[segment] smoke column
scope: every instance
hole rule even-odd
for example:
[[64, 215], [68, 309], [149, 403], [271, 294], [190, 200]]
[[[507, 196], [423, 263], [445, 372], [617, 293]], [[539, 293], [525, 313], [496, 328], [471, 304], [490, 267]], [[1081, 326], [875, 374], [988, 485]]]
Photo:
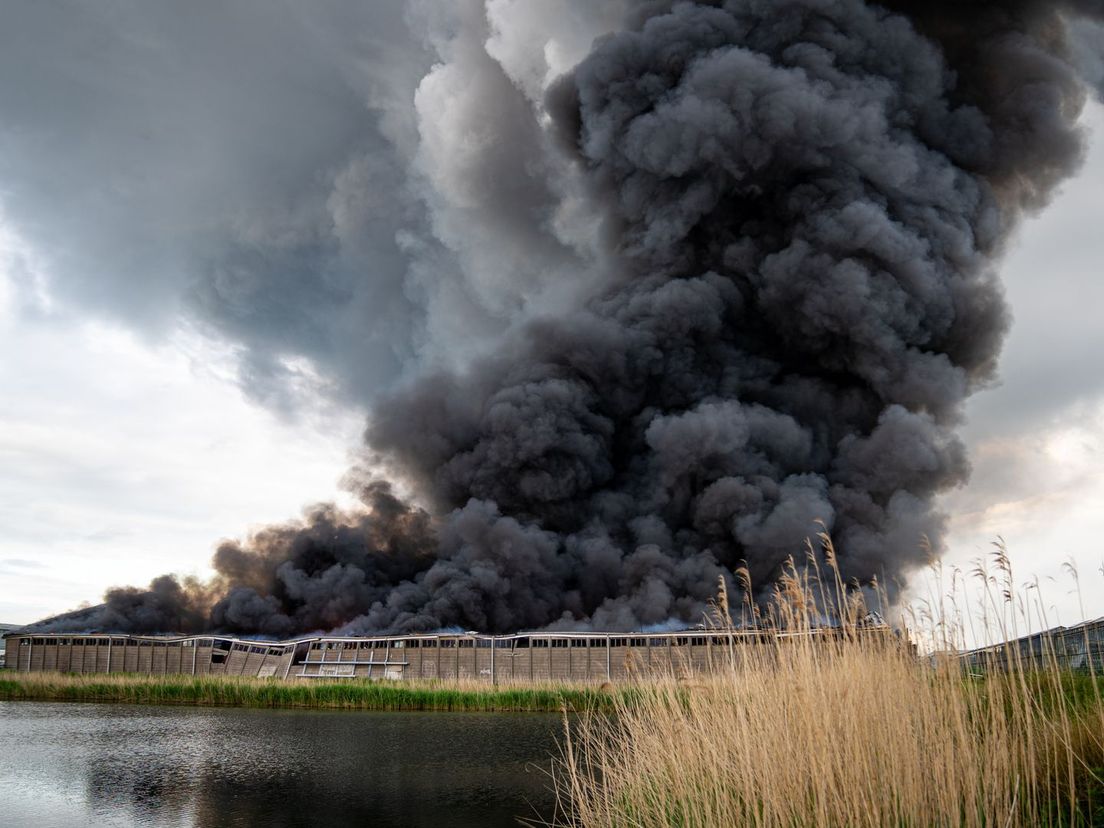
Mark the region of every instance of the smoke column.
[[[955, 431], [965, 397], [992, 379], [1008, 317], [995, 267], [1022, 214], [1043, 207], [1058, 183], [1077, 169], [1084, 143], [1076, 120], [1099, 71], [1099, 2], [864, 2], [857, 0], [609, 3], [587, 26], [616, 22], [565, 75], [545, 76], [525, 62], [525, 19], [494, 2], [440, 49], [443, 61], [418, 85], [414, 107], [428, 108], [445, 87], [467, 132], [424, 133], [411, 173], [438, 238], [468, 270], [486, 264], [486, 289], [523, 308], [469, 360], [420, 370], [371, 406], [364, 470], [349, 476], [365, 507], [354, 515], [321, 505], [294, 522], [219, 546], [208, 585], [157, 579], [149, 590], [115, 589], [102, 606], [48, 622], [53, 629], [218, 630], [275, 637], [330, 628], [352, 633], [460, 628], [499, 632], [542, 627], [628, 629], [673, 619], [697, 622], [718, 581], [746, 562], [753, 583], [764, 589], [822, 520], [836, 541], [843, 578], [896, 590], [925, 558], [921, 537], [941, 552], [944, 519], [933, 509], [933, 496], [968, 479], [969, 462]], [[463, 140], [475, 125], [495, 136], [484, 156]], [[409, 504], [377, 477], [381, 468], [417, 495]], [[475, 152], [466, 167], [444, 170], [445, 158]], [[471, 84], [458, 99], [457, 72]]]

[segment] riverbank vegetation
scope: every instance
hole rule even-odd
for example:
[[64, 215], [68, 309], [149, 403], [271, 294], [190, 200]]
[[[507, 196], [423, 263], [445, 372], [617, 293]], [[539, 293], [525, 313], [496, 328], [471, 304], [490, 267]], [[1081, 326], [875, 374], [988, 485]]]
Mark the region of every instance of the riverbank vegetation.
[[614, 694], [622, 691], [551, 683], [541, 684], [489, 686], [478, 682], [384, 682], [321, 680], [290, 682], [284, 680], [218, 676], [163, 676], [2, 672], [0, 676], [0, 700], [99, 702], [352, 710], [550, 712], [612, 709]]
[[[909, 645], [853, 634], [868, 611], [858, 593], [838, 583], [824, 590], [811, 553], [812, 575], [791, 569], [774, 593], [770, 614], [795, 635], [759, 647], [734, 650], [732, 669], [720, 675], [655, 683], [630, 699], [613, 698], [614, 715], [583, 715], [566, 722], [568, 736], [556, 772], [563, 824], [586, 828], [696, 826], [1046, 826], [1104, 825], [1104, 709], [1099, 678], [1090, 670], [1073, 674], [1052, 654], [1022, 662], [1009, 649], [992, 651], [969, 669], [953, 653], [961, 644], [966, 613], [994, 633], [993, 641], [1012, 639], [1033, 608], [1014, 588], [1008, 558], [999, 547], [991, 570], [978, 566], [979, 597], [969, 609], [961, 597], [926, 602], [911, 617], [915, 633], [927, 638], [934, 655], [925, 658]], [[829, 644], [804, 634], [828, 612], [839, 621], [841, 636]], [[824, 557], [832, 564], [831, 542], [823, 537]]]

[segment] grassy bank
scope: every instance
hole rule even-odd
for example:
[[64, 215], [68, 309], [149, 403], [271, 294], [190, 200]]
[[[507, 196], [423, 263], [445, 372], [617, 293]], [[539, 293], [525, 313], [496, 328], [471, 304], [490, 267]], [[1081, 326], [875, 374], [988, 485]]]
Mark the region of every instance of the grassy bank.
[[[565, 825], [595, 828], [746, 825], [751, 826], [1055, 826], [1104, 825], [1104, 706], [1098, 676], [1070, 674], [1053, 664], [1027, 668], [996, 652], [984, 668], [967, 673], [956, 658], [920, 659], [910, 646], [886, 646], [862, 635], [829, 644], [799, 635], [767, 646], [737, 649], [731, 671], [708, 678], [643, 686], [632, 699], [613, 698], [614, 715], [583, 715], [567, 723], [568, 738], [555, 772]], [[847, 631], [866, 613], [841, 587], [834, 598], [815, 581], [792, 572], [775, 595], [774, 622], [800, 634], [828, 607]], [[990, 621], [1013, 593], [1009, 575], [996, 578], [996, 595], [983, 597]], [[947, 627], [927, 630], [949, 645]]]
[[274, 679], [224, 677], [156, 676], [0, 672], [0, 700], [105, 702], [283, 708], [307, 708], [347, 710], [557, 712], [562, 710], [611, 709], [615, 697], [597, 688], [554, 684], [489, 686], [477, 683], [412, 682], [400, 683], [334, 681], [290, 682]]

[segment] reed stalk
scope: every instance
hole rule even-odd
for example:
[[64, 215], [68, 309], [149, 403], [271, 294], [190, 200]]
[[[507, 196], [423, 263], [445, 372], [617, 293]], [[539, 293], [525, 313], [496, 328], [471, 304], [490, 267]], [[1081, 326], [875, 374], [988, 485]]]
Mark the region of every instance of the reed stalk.
[[[1029, 661], [1006, 647], [988, 651], [967, 670], [956, 652], [919, 653], [904, 636], [856, 634], [866, 622], [864, 591], [842, 582], [829, 537], [822, 535], [820, 552], [802, 572], [788, 565], [764, 614], [783, 636], [754, 647], [735, 648], [729, 665], [710, 677], [673, 676], [641, 687], [633, 697], [613, 697], [613, 715], [594, 713], [565, 719], [566, 743], [553, 774], [560, 800], [558, 824], [587, 828], [695, 826], [1001, 826], [1064, 826], [1104, 824], [1104, 707], [1096, 674], [1063, 670], [1053, 650]], [[964, 639], [964, 612], [979, 612], [997, 639], [1023, 632], [1032, 598], [1015, 589], [1009, 559], [1001, 541], [972, 609], [961, 600], [929, 602], [920, 636], [944, 644]], [[836, 625], [834, 635], [822, 634], [826, 618]], [[828, 573], [822, 584], [817, 564]]]

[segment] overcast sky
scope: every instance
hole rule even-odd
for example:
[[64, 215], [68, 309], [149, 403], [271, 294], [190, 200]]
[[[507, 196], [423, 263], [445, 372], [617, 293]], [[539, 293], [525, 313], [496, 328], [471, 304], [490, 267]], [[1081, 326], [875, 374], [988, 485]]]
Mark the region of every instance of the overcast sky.
[[[343, 497], [339, 484], [361, 430], [363, 389], [393, 379], [410, 355], [448, 361], [450, 348], [496, 328], [494, 302], [522, 302], [498, 291], [497, 263], [480, 261], [478, 239], [467, 242], [457, 267], [476, 278], [432, 281], [434, 250], [398, 245], [393, 221], [432, 224], [438, 236], [463, 226], [463, 211], [492, 211], [497, 183], [455, 180], [454, 202], [429, 205], [429, 215], [357, 187], [403, 147], [402, 135], [450, 116], [432, 97], [461, 94], [464, 78], [441, 77], [421, 88], [417, 126], [389, 102], [409, 94], [428, 64], [423, 44], [388, 48], [389, 22], [373, 20], [364, 37], [377, 43], [380, 81], [363, 88], [333, 55], [355, 48], [356, 19], [313, 26], [316, 43], [290, 43], [278, 20], [267, 25], [264, 48], [243, 48], [232, 68], [186, 49], [191, 30], [163, 42], [163, 29], [127, 19], [115, 33], [131, 52], [110, 61], [47, 35], [63, 31], [48, 9], [27, 16], [43, 35], [22, 40], [66, 58], [39, 75], [49, 117], [25, 116], [36, 106], [11, 67], [46, 66], [48, 59], [0, 47], [0, 107], [42, 130], [0, 131], [0, 526], [0, 622], [23, 623], [96, 600], [112, 584], [143, 584], [164, 571], [204, 575], [216, 540], [298, 514], [307, 502]], [[1007, 541], [1020, 582], [1039, 576], [1048, 610], [1062, 624], [1077, 620], [1081, 611], [1063, 562], [1076, 562], [1087, 616], [1104, 615], [1104, 328], [1103, 235], [1104, 109], [1091, 103], [1084, 121], [1093, 134], [1088, 162], [1046, 212], [1025, 224], [1002, 270], [1015, 322], [1005, 348], [999, 385], [972, 398], [965, 430], [975, 468], [971, 484], [943, 499], [953, 525], [945, 567], [967, 570], [999, 534]], [[287, 306], [272, 306], [252, 275], [260, 267], [293, 285], [301, 267], [325, 271], [332, 293], [295, 299], [318, 307], [291, 331]], [[569, 65], [600, 21], [562, 21], [562, 54], [548, 53], [538, 72], [550, 73]], [[525, 296], [541, 295], [544, 308], [570, 278], [554, 279], [535, 261], [509, 262]], [[249, 96], [281, 96], [283, 118], [256, 117], [238, 85], [219, 89], [219, 72], [257, 75]], [[49, 141], [98, 124], [61, 169]], [[258, 361], [280, 338], [315, 361]], [[273, 78], [267, 61], [289, 48], [301, 49], [297, 69]], [[208, 249], [185, 300], [173, 288], [184, 270], [195, 275], [194, 240]], [[129, 71], [149, 53], [172, 77]], [[209, 309], [217, 293], [221, 311], [198, 316], [178, 313], [177, 301]], [[367, 261], [382, 275], [366, 289], [352, 278]], [[409, 163], [425, 168], [447, 163], [429, 148]], [[185, 134], [179, 126], [190, 115], [217, 129]], [[156, 212], [157, 220], [132, 233], [134, 216]], [[345, 392], [326, 393], [327, 376], [341, 376]], [[481, 222], [509, 233], [508, 215]], [[151, 105], [168, 87], [174, 107]], [[513, 55], [523, 78], [530, 55]], [[269, 251], [261, 264], [249, 257], [255, 248]], [[221, 30], [218, 19], [188, 22]], [[320, 53], [329, 56], [321, 70], [310, 61]], [[334, 231], [322, 239], [319, 216]], [[70, 185], [85, 199], [64, 199]], [[509, 64], [511, 43], [497, 44]], [[112, 103], [97, 109], [82, 96]], [[76, 114], [54, 109], [63, 100]]]
[[1044, 607], [1062, 624], [1079, 620], [1081, 612], [1071, 577], [1063, 564], [1073, 561], [1079, 572], [1086, 616], [1104, 616], [1104, 469], [1104, 325], [1099, 310], [1104, 302], [1104, 282], [1101, 278], [1104, 244], [1098, 221], [1104, 210], [1104, 109], [1093, 103], [1083, 119], [1092, 133], [1089, 159], [1080, 174], [1066, 184], [1052, 206], [1024, 226], [1002, 272], [1014, 320], [1002, 358], [1000, 385], [975, 396], [968, 405], [967, 439], [974, 469], [970, 484], [943, 499], [952, 520], [951, 552], [944, 561], [945, 568], [973, 569], [974, 560], [991, 555], [993, 541], [1003, 536], [1011, 552], [1017, 584], [1039, 579]]

